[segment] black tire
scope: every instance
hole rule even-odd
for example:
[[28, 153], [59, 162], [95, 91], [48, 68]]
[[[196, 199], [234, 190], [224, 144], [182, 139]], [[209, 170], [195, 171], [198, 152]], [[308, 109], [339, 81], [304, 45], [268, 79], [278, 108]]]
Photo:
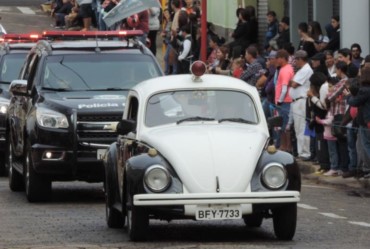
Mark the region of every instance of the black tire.
[[147, 232], [149, 225], [149, 218], [148, 214], [143, 207], [134, 206], [132, 198], [130, 194], [126, 193], [127, 200], [126, 204], [127, 212], [127, 229], [129, 237], [131, 241], [144, 241], [146, 238]]
[[32, 160], [30, 146], [27, 147], [27, 148], [25, 160], [25, 180], [26, 196], [29, 202], [34, 202], [49, 201], [51, 198], [52, 191], [51, 186], [51, 181], [40, 175], [35, 172]]
[[105, 175], [106, 177], [104, 187], [105, 185], [105, 199], [106, 221], [109, 228], [123, 228], [125, 221], [125, 217], [120, 211], [113, 207], [114, 203], [116, 202], [115, 195], [115, 190], [119, 190], [118, 189], [115, 183], [114, 185], [114, 180], [112, 177], [112, 168], [111, 170], [109, 163], [106, 167]]
[[248, 227], [260, 227], [262, 224], [263, 220], [263, 216], [259, 214], [252, 214], [248, 215], [247, 214], [244, 218], [243, 216], [244, 222]]
[[297, 203], [292, 203], [283, 206], [279, 208], [273, 210], [273, 221], [274, 231], [277, 238], [281, 240], [292, 240], [295, 234], [296, 229], [297, 217]]
[[5, 160], [6, 162], [5, 157], [6, 159], [5, 154], [4, 152], [0, 152], [0, 176], [8, 176], [8, 169], [7, 171]]
[[9, 174], [8, 181], [9, 179], [9, 187], [12, 191], [16, 192], [23, 191], [25, 187], [24, 183], [24, 179], [22, 175], [15, 169], [13, 164], [16, 159], [14, 156], [11, 145], [12, 144], [8, 143], [6, 162]]

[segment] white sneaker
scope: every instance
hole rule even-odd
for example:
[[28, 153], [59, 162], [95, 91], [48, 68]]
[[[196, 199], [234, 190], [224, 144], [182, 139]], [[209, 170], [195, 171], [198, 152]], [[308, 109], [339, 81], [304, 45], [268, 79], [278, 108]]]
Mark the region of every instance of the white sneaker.
[[339, 174], [337, 173], [340, 173], [336, 170], [331, 170], [333, 169], [330, 170], [322, 175], [327, 176], [338, 176]]

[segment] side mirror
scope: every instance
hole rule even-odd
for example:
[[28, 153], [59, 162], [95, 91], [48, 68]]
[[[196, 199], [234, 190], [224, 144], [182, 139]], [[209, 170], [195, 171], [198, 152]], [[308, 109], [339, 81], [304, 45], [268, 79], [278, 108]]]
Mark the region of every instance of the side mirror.
[[136, 121], [134, 120], [127, 120], [125, 119], [118, 122], [117, 126], [116, 130], [119, 135], [126, 135], [131, 132], [135, 132], [136, 130]]
[[10, 85], [9, 88], [9, 92], [10, 92], [14, 95], [26, 96], [28, 92], [27, 91], [27, 81], [25, 80], [13, 80]]
[[283, 117], [279, 116], [275, 116], [277, 117], [272, 117], [267, 120], [268, 126], [271, 130], [271, 128], [280, 127], [283, 125]]

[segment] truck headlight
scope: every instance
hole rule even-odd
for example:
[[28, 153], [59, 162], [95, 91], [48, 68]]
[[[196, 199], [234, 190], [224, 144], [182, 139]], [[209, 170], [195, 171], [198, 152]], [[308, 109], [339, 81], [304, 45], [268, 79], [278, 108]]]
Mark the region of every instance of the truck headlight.
[[40, 126], [48, 128], [68, 128], [69, 126], [68, 121], [65, 115], [55, 111], [44, 108], [37, 108], [36, 113], [37, 121]]
[[287, 180], [287, 174], [285, 169], [284, 166], [278, 163], [270, 163], [264, 167], [262, 174], [262, 180], [265, 186], [270, 189], [275, 190], [280, 188], [284, 186]]
[[8, 102], [2, 101], [0, 101], [0, 114], [6, 114], [8, 110], [9, 100]]
[[155, 165], [151, 166], [145, 171], [144, 178], [145, 185], [152, 191], [155, 192], [162, 192], [166, 190], [169, 186], [171, 182], [171, 177], [167, 169], [161, 165]]

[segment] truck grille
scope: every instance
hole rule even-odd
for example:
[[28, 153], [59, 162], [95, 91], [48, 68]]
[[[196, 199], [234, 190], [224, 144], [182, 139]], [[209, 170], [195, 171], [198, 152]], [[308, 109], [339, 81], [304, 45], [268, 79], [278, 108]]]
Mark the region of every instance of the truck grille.
[[109, 115], [111, 116], [105, 115], [97, 115], [91, 114], [89, 115], [78, 115], [77, 118], [78, 122], [103, 122], [107, 121], [114, 122], [116, 121], [117, 122], [121, 120], [122, 118], [122, 114], [120, 115]]
[[118, 121], [122, 119], [122, 115], [96, 115], [78, 115], [77, 120], [77, 131], [78, 141], [80, 142], [109, 144], [113, 142], [117, 139], [116, 126]]

